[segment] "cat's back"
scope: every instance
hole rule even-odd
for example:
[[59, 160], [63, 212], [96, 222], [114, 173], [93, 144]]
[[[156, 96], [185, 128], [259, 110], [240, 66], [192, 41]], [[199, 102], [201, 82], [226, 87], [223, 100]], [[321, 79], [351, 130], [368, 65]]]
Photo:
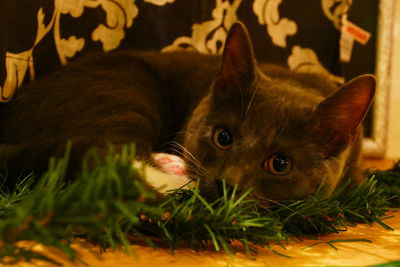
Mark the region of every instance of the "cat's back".
[[[94, 136], [100, 129], [114, 127], [109, 122], [122, 120], [115, 117], [124, 118], [124, 114], [133, 112], [151, 120], [160, 122], [160, 129], [166, 129], [174, 126], [175, 121], [182, 123], [184, 116], [207, 89], [217, 67], [214, 61], [218, 59], [191, 52], [174, 52], [168, 53], [128, 51], [118, 51], [109, 53], [96, 53], [90, 54], [59, 68], [43, 77], [22, 87], [12, 100], [8, 103], [3, 105], [0, 123], [4, 130], [1, 138], [3, 142], [17, 143], [29, 140], [33, 137], [43, 139], [50, 137], [59, 138], [66, 138], [78, 132]], [[177, 108], [177, 102], [182, 106]], [[176, 119], [173, 123], [171, 118]]]

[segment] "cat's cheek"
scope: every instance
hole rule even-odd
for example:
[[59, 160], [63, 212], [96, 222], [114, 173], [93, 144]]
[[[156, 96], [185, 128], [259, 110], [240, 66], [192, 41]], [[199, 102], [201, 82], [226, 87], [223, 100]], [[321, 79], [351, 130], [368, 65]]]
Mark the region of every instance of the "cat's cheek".
[[[185, 148], [183, 152], [185, 153], [185, 158], [194, 158], [195, 163], [199, 163], [203, 168], [215, 162], [218, 161], [218, 156], [215, 150], [216, 150], [215, 145], [212, 144], [211, 138], [209, 130], [200, 131], [196, 134], [194, 134], [185, 140], [184, 146]], [[189, 164], [194, 161], [189, 161]]]

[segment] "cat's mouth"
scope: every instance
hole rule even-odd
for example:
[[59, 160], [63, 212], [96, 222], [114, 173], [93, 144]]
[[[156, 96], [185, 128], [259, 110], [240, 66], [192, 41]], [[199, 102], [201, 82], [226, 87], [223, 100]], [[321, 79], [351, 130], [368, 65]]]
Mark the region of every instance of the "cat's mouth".
[[[212, 180], [207, 181], [203, 180], [200, 180], [199, 183], [200, 192], [201, 196], [205, 198], [207, 201], [212, 202], [223, 196], [224, 196], [224, 186], [222, 181], [220, 180], [216, 180], [212, 181]], [[225, 190], [226, 194], [228, 193], [225, 186]]]
[[221, 197], [224, 195], [224, 190], [226, 191], [226, 186], [225, 189], [224, 188], [224, 183], [220, 180], [216, 180], [215, 182], [217, 194], [220, 198]]

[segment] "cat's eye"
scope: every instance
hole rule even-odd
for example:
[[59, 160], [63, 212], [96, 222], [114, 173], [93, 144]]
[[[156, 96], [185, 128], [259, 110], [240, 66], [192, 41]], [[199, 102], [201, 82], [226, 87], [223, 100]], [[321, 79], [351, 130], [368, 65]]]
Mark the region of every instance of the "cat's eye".
[[225, 128], [216, 128], [213, 134], [213, 141], [215, 145], [219, 148], [223, 150], [227, 150], [228, 149], [232, 146], [232, 142], [233, 142], [232, 136], [229, 130]]
[[290, 172], [292, 167], [292, 161], [286, 156], [282, 154], [274, 154], [266, 160], [264, 164], [264, 168], [269, 172], [276, 175], [284, 175]]

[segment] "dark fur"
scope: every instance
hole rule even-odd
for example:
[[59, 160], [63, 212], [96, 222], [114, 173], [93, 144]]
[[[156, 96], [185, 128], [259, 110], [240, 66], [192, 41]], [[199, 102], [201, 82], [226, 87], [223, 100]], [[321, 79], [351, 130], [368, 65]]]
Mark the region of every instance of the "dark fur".
[[[373, 94], [371, 89], [356, 108], [364, 107], [360, 118], [344, 120], [344, 126], [337, 126], [327, 114], [346, 113], [321, 102], [337, 88], [321, 76], [291, 72], [280, 67], [269, 65], [256, 65], [246, 31], [241, 24], [235, 24], [229, 35], [223, 58], [188, 52], [174, 52], [161, 54], [156, 52], [136, 52], [128, 51], [89, 56], [64, 66], [43, 78], [25, 86], [9, 104], [2, 104], [0, 161], [7, 169], [9, 177], [18, 177], [22, 170], [41, 172], [46, 168], [48, 156], [62, 154], [68, 139], [73, 141], [72, 157], [69, 172], [73, 173], [80, 168], [80, 163], [85, 152], [91, 147], [96, 147], [102, 153], [106, 152], [108, 142], [118, 147], [129, 142], [136, 142], [139, 159], [149, 160], [151, 153], [168, 150], [170, 142], [175, 140], [185, 148], [177, 151], [186, 159], [191, 176], [200, 178], [202, 191], [213, 198], [217, 193], [216, 180], [226, 179], [229, 185], [238, 184], [240, 189], [251, 186], [255, 188], [253, 195], [262, 199], [284, 199], [303, 196], [315, 192], [325, 177], [331, 193], [344, 176], [353, 176], [358, 182], [362, 181], [357, 164], [360, 154], [360, 139], [358, 126], [370, 104]], [[275, 152], [287, 154], [293, 160], [293, 171], [284, 177], [270, 174], [262, 166], [264, 161]], [[211, 140], [215, 127], [229, 127], [235, 142], [229, 151], [219, 150]], [[372, 78], [363, 78], [368, 85], [372, 87]], [[352, 101], [353, 94], [338, 104]], [[15, 181], [8, 179], [7, 183], [12, 185]]]
[[7, 169], [8, 177], [19, 177], [21, 169], [40, 171], [45, 169], [50, 155], [62, 155], [67, 140], [73, 140], [72, 164], [78, 164], [71, 169], [79, 168], [80, 160], [87, 149], [94, 146], [101, 150], [107, 151], [107, 142], [118, 146], [130, 142], [136, 142], [139, 159], [148, 159], [151, 152], [164, 148], [164, 144], [173, 139], [184, 123], [189, 117], [191, 112], [206, 92], [218, 67], [218, 58], [191, 53], [178, 52], [165, 54], [161, 58], [158, 52], [139, 53], [127, 51], [104, 54], [94, 54], [60, 68], [44, 78], [29, 84], [22, 88], [11, 102], [3, 105], [0, 124], [2, 129], [1, 134], [0, 161]]

